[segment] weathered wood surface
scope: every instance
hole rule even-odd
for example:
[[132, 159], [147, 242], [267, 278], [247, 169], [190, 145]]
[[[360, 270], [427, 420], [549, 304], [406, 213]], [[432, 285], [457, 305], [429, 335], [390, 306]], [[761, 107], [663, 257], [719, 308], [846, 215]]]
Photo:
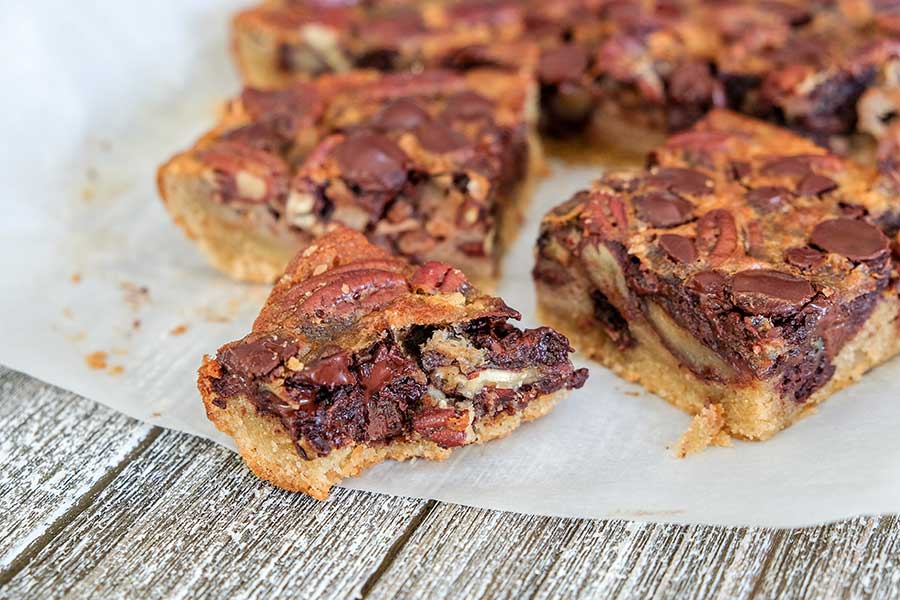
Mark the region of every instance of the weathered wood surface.
[[278, 490], [255, 479], [233, 454], [211, 443], [182, 434], [156, 430], [26, 376], [0, 368], [0, 552], [0, 598], [161, 597], [443, 598], [600, 597], [645, 598], [771, 598], [900, 597], [900, 518], [859, 518], [829, 526], [792, 530], [679, 526], [535, 517], [341, 490], [327, 504]]
[[40, 543], [41, 536], [57, 531], [66, 514], [78, 510], [115, 475], [118, 469], [152, 434], [152, 428], [127, 418], [97, 404], [15, 372], [0, 368], [0, 584], [10, 569], [16, 568], [17, 561], [28, 556], [32, 546]]

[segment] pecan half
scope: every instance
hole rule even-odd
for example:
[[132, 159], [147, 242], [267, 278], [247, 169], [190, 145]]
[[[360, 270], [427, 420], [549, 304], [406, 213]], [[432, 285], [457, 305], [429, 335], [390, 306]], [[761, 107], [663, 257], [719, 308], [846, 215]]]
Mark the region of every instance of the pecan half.
[[462, 411], [451, 408], [427, 408], [417, 413], [413, 420], [413, 429], [423, 437], [445, 448], [460, 446], [466, 444], [466, 430], [470, 421], [469, 411]]
[[465, 292], [470, 286], [464, 274], [460, 271], [444, 263], [436, 261], [428, 261], [417, 269], [410, 279], [410, 283], [413, 288], [430, 294], [441, 293]]
[[706, 255], [709, 264], [714, 266], [720, 264], [735, 254], [738, 249], [739, 235], [733, 215], [727, 209], [715, 209], [705, 213], [697, 222], [697, 246], [701, 253]]
[[601, 235], [608, 239], [619, 239], [625, 235], [628, 224], [626, 208], [622, 200], [618, 196], [602, 193], [594, 193], [584, 207], [580, 215], [580, 219], [586, 233]]

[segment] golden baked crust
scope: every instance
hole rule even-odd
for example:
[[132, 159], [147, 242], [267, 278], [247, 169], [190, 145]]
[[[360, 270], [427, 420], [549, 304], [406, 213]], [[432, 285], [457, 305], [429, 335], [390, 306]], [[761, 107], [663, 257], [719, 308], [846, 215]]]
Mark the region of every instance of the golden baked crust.
[[415, 458], [444, 459], [453, 447], [484, 442], [506, 435], [520, 424], [546, 414], [569, 389], [582, 386], [587, 373], [570, 365], [568, 340], [548, 328], [520, 331], [505, 322], [519, 315], [498, 298], [479, 294], [459, 271], [436, 261], [416, 267], [370, 244], [360, 233], [337, 226], [296, 256], [276, 284], [247, 337], [222, 347], [215, 358], [205, 357], [197, 383], [208, 415], [220, 430], [233, 437], [244, 460], [255, 474], [280, 486], [324, 499], [333, 484], [381, 460]]
[[296, 83], [284, 89], [267, 91], [249, 88], [226, 106], [218, 125], [189, 150], [175, 156], [158, 170], [158, 188], [171, 216], [200, 247], [214, 266], [235, 278], [270, 283], [282, 271], [291, 256], [334, 221], [365, 232], [376, 242], [416, 261], [441, 260], [463, 269], [478, 284], [491, 289], [498, 274], [500, 256], [518, 229], [523, 204], [542, 161], [539, 143], [533, 133], [533, 84], [524, 76], [473, 70], [461, 75], [445, 71], [388, 75], [361, 71]]
[[900, 351], [896, 265], [886, 233], [893, 233], [899, 214], [893, 181], [865, 167], [850, 163], [785, 130], [725, 111], [714, 111], [691, 130], [674, 136], [652, 154], [648, 170], [613, 172], [547, 214], [542, 224], [535, 275], [542, 318], [571, 337], [576, 346], [629, 380], [636, 381], [693, 415], [713, 404], [720, 405], [727, 433], [749, 439], [766, 439], [797, 420], [825, 398]]

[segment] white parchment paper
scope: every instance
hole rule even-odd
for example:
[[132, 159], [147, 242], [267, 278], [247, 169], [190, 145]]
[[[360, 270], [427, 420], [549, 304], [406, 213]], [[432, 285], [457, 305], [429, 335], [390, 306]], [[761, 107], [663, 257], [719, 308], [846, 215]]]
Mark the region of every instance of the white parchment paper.
[[[2, 209], [0, 220], [0, 363], [74, 391], [141, 420], [233, 445], [206, 420], [194, 383], [201, 356], [246, 333], [268, 290], [234, 283], [212, 271], [189, 241], [171, 224], [157, 197], [154, 178], [157, 165], [212, 124], [216, 103], [239, 89], [226, 52], [228, 16], [241, 2], [171, 0], [139, 4], [100, 0], [89, 3], [49, 2], [11, 3], [0, 18], [0, 102]], [[796, 526], [868, 513], [900, 512], [900, 362], [895, 361], [868, 375], [863, 382], [831, 398], [816, 414], [768, 442], [713, 449], [683, 461], [673, 458], [669, 449], [689, 424], [688, 416], [593, 364], [589, 383], [546, 418], [524, 427], [508, 439], [457, 452], [445, 463], [382, 464], [347, 484], [355, 488], [529, 513], [739, 525]], [[598, 176], [599, 168], [573, 168], [554, 163], [553, 175], [541, 184], [519, 242], [507, 260], [500, 295], [525, 314], [524, 325], [536, 325], [530, 274], [532, 246], [540, 214]], [[86, 356], [105, 351], [106, 368], [90, 368]]]

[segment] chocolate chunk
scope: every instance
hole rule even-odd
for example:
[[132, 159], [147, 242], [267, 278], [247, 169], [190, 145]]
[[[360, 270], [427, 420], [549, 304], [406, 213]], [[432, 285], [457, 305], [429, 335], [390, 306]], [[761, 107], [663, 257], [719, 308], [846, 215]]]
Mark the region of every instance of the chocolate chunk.
[[386, 137], [367, 131], [363, 131], [352, 135], [339, 144], [333, 151], [335, 159], [340, 167], [345, 178], [368, 190], [396, 191], [404, 185], [407, 175], [407, 156], [399, 147]]
[[853, 219], [839, 218], [822, 222], [813, 229], [810, 238], [811, 244], [828, 252], [839, 254], [853, 261], [865, 261], [874, 259], [886, 254], [889, 248], [889, 241], [878, 228], [864, 221]]
[[675, 193], [702, 195], [712, 193], [714, 189], [713, 180], [701, 172], [682, 168], [658, 168], [646, 179], [647, 185], [663, 187]]
[[693, 205], [688, 201], [674, 193], [660, 190], [651, 192], [637, 197], [632, 201], [640, 218], [656, 227], [673, 227], [689, 221], [693, 215]]
[[755, 269], [742, 271], [734, 275], [731, 282], [732, 297], [736, 306], [752, 314], [773, 317], [786, 317], [796, 312], [813, 297], [815, 292], [811, 284], [806, 280], [784, 272], [767, 269]]
[[558, 84], [564, 81], [578, 80], [585, 74], [588, 66], [589, 58], [588, 54], [583, 47], [576, 45], [564, 45], [554, 49], [546, 50], [541, 54], [538, 70], [539, 78], [542, 83]]
[[251, 334], [239, 342], [224, 348], [219, 354], [218, 359], [228, 372], [241, 374], [250, 377], [256, 377], [268, 374], [288, 358], [298, 353], [299, 345], [293, 340], [289, 338], [267, 333], [268, 334]]
[[415, 135], [422, 147], [432, 152], [439, 153], [445, 153], [454, 151], [469, 146], [469, 141], [465, 136], [448, 125], [430, 121], [421, 124], [415, 128]]
[[697, 258], [697, 254], [693, 239], [675, 234], [664, 234], [659, 237], [658, 241], [660, 246], [669, 256], [677, 262], [686, 263], [694, 262]]
[[313, 383], [330, 388], [345, 385], [351, 385], [356, 383], [356, 377], [349, 369], [351, 357], [345, 350], [317, 359], [309, 364], [303, 371], [303, 375]]
[[806, 247], [789, 248], [785, 253], [784, 257], [786, 262], [801, 269], [814, 269], [823, 263], [825, 259], [825, 255], [821, 252], [812, 248]]
[[421, 124], [430, 120], [429, 114], [413, 100], [408, 98], [402, 98], [395, 101], [380, 111], [372, 121], [372, 126], [384, 131], [404, 131], [414, 129]]
[[461, 92], [450, 97], [448, 100], [443, 112], [443, 117], [448, 121], [459, 120], [466, 121], [492, 117], [494, 109], [494, 104], [488, 99], [474, 92]]
[[788, 156], [771, 159], [764, 164], [760, 171], [764, 175], [771, 176], [802, 177], [811, 172], [810, 164], [813, 158], [805, 154], [796, 156]]
[[761, 213], [768, 213], [776, 211], [788, 203], [793, 194], [788, 189], [781, 186], [765, 186], [748, 191], [745, 196], [747, 203], [756, 210]]
[[720, 271], [700, 271], [693, 276], [688, 284], [691, 289], [703, 294], [719, 294], [724, 290], [726, 283], [726, 278]]
[[803, 178], [798, 185], [797, 190], [798, 194], [805, 196], [811, 196], [823, 194], [831, 191], [837, 188], [838, 184], [833, 180], [827, 177], [814, 173], [810, 173]]

